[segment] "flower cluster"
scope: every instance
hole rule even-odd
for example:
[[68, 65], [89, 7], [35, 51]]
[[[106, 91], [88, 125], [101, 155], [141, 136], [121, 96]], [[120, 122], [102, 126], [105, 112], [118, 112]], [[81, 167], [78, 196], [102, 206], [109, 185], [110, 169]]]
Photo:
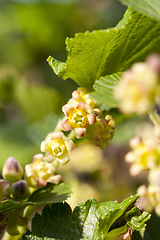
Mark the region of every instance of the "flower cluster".
[[153, 106], [154, 106], [155, 102], [159, 102], [160, 90], [160, 57], [157, 55], [150, 55], [146, 61], [147, 62], [141, 63], [136, 63], [132, 65], [131, 69], [130, 69], [123, 73], [121, 80], [115, 89], [115, 96], [119, 101], [119, 107], [122, 112], [129, 114], [136, 113], [141, 114], [148, 113]]
[[153, 138], [145, 142], [143, 141], [141, 137], [137, 136], [130, 140], [130, 147], [133, 150], [126, 154], [125, 159], [128, 162], [132, 163], [130, 170], [131, 175], [134, 176], [138, 174], [143, 170], [148, 170], [157, 167], [160, 163], [160, 147], [159, 142], [157, 139]]
[[[70, 139], [77, 137], [78, 139], [84, 136], [91, 141], [97, 146], [103, 149], [107, 148], [111, 139], [113, 138], [114, 132], [114, 121], [112, 117], [108, 115], [104, 118], [100, 118], [103, 113], [101, 109], [97, 107], [94, 101], [90, 98], [88, 89], [81, 87], [72, 93], [72, 97], [62, 109], [65, 115], [64, 119], [59, 121], [54, 131], [50, 133], [46, 136], [45, 140], [41, 142], [41, 153], [34, 155], [32, 163], [25, 165], [25, 171], [14, 157], [9, 157], [5, 162], [2, 173], [4, 180], [0, 181], [0, 200], [3, 201], [8, 197], [11, 199], [24, 202], [28, 200], [32, 193], [38, 189], [43, 188], [48, 184], [46, 183], [59, 184], [61, 181], [61, 175], [54, 175], [59, 165], [59, 164], [64, 165], [70, 160], [69, 153], [71, 151], [75, 148], [75, 143]], [[4, 214], [0, 214], [0, 234], [5, 228], [10, 235], [15, 235], [19, 234], [18, 227], [26, 225], [28, 220], [23, 213], [19, 215], [18, 210], [14, 210], [8, 211]], [[63, 134], [63, 131], [66, 132], [70, 131], [70, 133]]]
[[62, 123], [62, 127], [64, 131], [68, 131], [74, 129], [76, 133], [76, 136], [78, 139], [83, 137], [84, 136], [88, 139], [92, 141], [95, 145], [103, 149], [107, 148], [109, 144], [109, 141], [113, 138], [114, 132], [114, 121], [111, 116], [107, 115], [104, 119], [100, 119], [101, 116], [103, 112], [100, 108], [97, 108], [96, 104], [89, 96], [89, 90], [83, 87], [81, 87], [72, 93], [72, 97], [68, 102], [67, 104], [63, 106], [62, 110], [66, 116], [66, 120]]
[[148, 176], [148, 182], [149, 184], [147, 188], [145, 185], [140, 186], [137, 191], [139, 195], [139, 196], [143, 198], [142, 205], [144, 210], [151, 212], [154, 210], [160, 217], [160, 141], [159, 134], [156, 130], [160, 130], [160, 126], [156, 126], [153, 130], [153, 137], [149, 140], [145, 142], [141, 139], [143, 138], [137, 137], [133, 138], [130, 142], [130, 146], [132, 149], [126, 156], [126, 161], [132, 163], [130, 170], [131, 175], [134, 176], [138, 174], [142, 171], [147, 171], [148, 173], [147, 178]]

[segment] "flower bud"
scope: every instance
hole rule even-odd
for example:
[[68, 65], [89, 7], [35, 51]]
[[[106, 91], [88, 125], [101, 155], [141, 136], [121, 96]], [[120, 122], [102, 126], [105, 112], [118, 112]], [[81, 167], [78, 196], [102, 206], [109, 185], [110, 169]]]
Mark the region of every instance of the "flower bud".
[[2, 173], [3, 178], [12, 183], [19, 181], [22, 178], [23, 174], [23, 169], [17, 160], [13, 157], [9, 157], [6, 161], [3, 168]]
[[26, 181], [24, 180], [20, 180], [20, 181], [13, 183], [11, 187], [11, 193], [15, 199], [20, 200], [27, 199], [25, 198], [29, 197], [30, 193], [28, 185]]
[[1, 180], [3, 181], [0, 181], [0, 201], [3, 201], [4, 200], [4, 196], [8, 195], [10, 192], [10, 182], [3, 180], [5, 181]]

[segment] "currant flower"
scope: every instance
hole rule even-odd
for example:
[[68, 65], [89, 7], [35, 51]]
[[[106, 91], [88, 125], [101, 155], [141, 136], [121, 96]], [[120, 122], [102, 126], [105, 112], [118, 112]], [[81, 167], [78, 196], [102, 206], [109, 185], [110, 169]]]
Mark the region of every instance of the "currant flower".
[[71, 100], [67, 104], [63, 106], [62, 110], [67, 117], [67, 119], [62, 123], [62, 127], [64, 131], [68, 131], [75, 128], [76, 136], [78, 139], [83, 137], [85, 135], [86, 131], [86, 126], [92, 124], [94, 124], [96, 121], [96, 116], [93, 112], [92, 108], [87, 104], [83, 102], [79, 102], [79, 103], [75, 100], [73, 99], [69, 99]]
[[160, 64], [160, 60], [156, 60], [159, 62], [159, 70], [158, 68], [158, 64], [155, 63], [155, 59], [153, 59], [154, 57], [152, 56], [143, 63], [136, 63], [132, 65], [131, 69], [128, 70], [122, 75], [121, 80], [117, 85], [115, 89], [115, 96], [119, 101], [119, 107], [122, 112], [129, 114], [136, 113], [140, 114], [144, 114], [150, 111], [159, 95], [160, 91], [160, 81], [159, 74]]
[[25, 166], [25, 179], [30, 187], [45, 187], [48, 181], [55, 184], [58, 184], [61, 180], [61, 175], [54, 175], [56, 169], [52, 163], [49, 163], [44, 160], [44, 155], [42, 154], [38, 154], [34, 156], [33, 159], [32, 163]]
[[86, 129], [86, 133], [85, 137], [90, 140], [98, 147], [103, 150], [107, 148], [109, 145], [109, 141], [113, 138], [114, 134], [114, 123], [115, 125], [113, 118], [109, 115], [108, 115], [104, 118], [106, 119], [96, 119], [96, 123], [92, 125], [88, 125]]
[[72, 92], [72, 98], [79, 102], [81, 102], [79, 101], [87, 103], [90, 107], [95, 108], [96, 104], [90, 97], [89, 93], [90, 95], [90, 93], [88, 89], [84, 87], [79, 87], [78, 89]]
[[130, 170], [130, 174], [133, 176], [134, 176], [140, 173], [141, 171], [150, 169], [154, 168], [158, 165], [160, 164], [160, 146], [156, 140], [154, 139], [150, 139], [149, 141], [143, 142], [141, 137], [139, 137], [137, 136], [130, 140], [130, 147], [133, 149], [128, 153], [126, 154], [125, 159], [128, 162], [132, 163]]
[[44, 141], [42, 141], [41, 146], [41, 150], [42, 152], [46, 152], [47, 155], [45, 156], [44, 160], [50, 163], [51, 162], [55, 161], [53, 160], [57, 160], [63, 165], [64, 165], [70, 160], [68, 152], [73, 150], [75, 147], [75, 145], [73, 141], [68, 138], [61, 132], [51, 132], [53, 133], [49, 133]]

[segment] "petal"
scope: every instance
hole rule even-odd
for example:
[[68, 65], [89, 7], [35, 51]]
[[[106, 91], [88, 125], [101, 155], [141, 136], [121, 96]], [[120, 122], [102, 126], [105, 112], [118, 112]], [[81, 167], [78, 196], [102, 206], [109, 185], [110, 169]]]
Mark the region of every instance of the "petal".
[[67, 105], [68, 103], [73, 109], [77, 109], [76, 108], [78, 104], [80, 102], [72, 98], [68, 101]]
[[43, 159], [44, 155], [40, 153], [41, 154], [37, 154], [33, 156], [33, 161], [31, 162], [34, 162], [38, 160], [39, 161], [43, 161]]
[[114, 127], [115, 123], [113, 118], [109, 115], [106, 115], [105, 119], [108, 121], [108, 125], [111, 127]]
[[57, 158], [57, 160], [61, 163], [59, 164], [64, 165], [68, 163], [70, 159], [68, 153], [63, 157], [61, 158]]
[[101, 117], [103, 113], [103, 111], [99, 108], [95, 108], [92, 110], [96, 113], [98, 117]]
[[89, 93], [89, 90], [87, 88], [83, 87], [80, 87], [77, 89], [81, 96], [83, 96], [88, 93]]
[[31, 164], [27, 164], [25, 167], [25, 173], [27, 177], [29, 177], [33, 175], [33, 169]]
[[78, 139], [82, 138], [85, 134], [86, 132], [86, 128], [75, 128], [76, 135], [77, 139]]
[[59, 139], [63, 139], [63, 133], [61, 132], [53, 132], [51, 136], [51, 140], [53, 140], [56, 139], [54, 140]]
[[50, 176], [52, 177], [48, 178], [47, 182], [49, 182], [55, 184], [59, 184], [60, 183], [62, 179], [61, 175], [53, 175], [55, 176]]
[[48, 150], [48, 142], [47, 144], [44, 140], [43, 142], [42, 140], [40, 148], [42, 152], [47, 152]]
[[36, 178], [37, 182], [37, 186], [40, 187], [45, 187], [47, 185], [47, 181], [40, 178]]
[[65, 144], [68, 151], [72, 151], [75, 147], [75, 145], [73, 141], [71, 140], [69, 141], [65, 141]]
[[90, 124], [94, 124], [96, 121], [96, 115], [91, 113], [88, 113], [87, 116], [89, 124], [90, 126]]
[[65, 131], [69, 131], [69, 130], [73, 129], [73, 128], [70, 123], [68, 119], [66, 121], [62, 123], [62, 129]]
[[93, 142], [95, 146], [100, 147], [102, 147], [102, 137], [100, 137], [96, 139], [94, 138], [93, 137]]
[[81, 99], [80, 94], [78, 90], [76, 90], [72, 92], [72, 98], [76, 100], [79, 99]]
[[62, 109], [62, 110], [67, 117], [74, 111], [74, 108], [69, 104], [67, 104], [63, 106]]
[[10, 186], [10, 182], [6, 180], [2, 181], [4, 180], [0, 181], [0, 190], [2, 190], [4, 192], [6, 188]]
[[56, 158], [50, 154], [47, 155], [49, 156], [44, 157], [44, 160], [49, 163], [52, 163]]
[[80, 109], [84, 111], [89, 113], [92, 112], [93, 112], [91, 107], [87, 104], [84, 102], [79, 102], [76, 108], [76, 109]]

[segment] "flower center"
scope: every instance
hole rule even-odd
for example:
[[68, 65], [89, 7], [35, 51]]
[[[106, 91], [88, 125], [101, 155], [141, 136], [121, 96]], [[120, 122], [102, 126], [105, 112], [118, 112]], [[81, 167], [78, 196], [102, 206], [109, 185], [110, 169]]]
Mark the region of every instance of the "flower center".
[[50, 164], [49, 166], [46, 162], [42, 161], [37, 161], [35, 165], [34, 163], [34, 175], [37, 177], [41, 178], [45, 180], [49, 178], [53, 173], [52, 169], [50, 169]]
[[76, 128], [80, 128], [84, 127], [88, 124], [87, 113], [82, 110], [76, 109], [76, 111], [75, 109], [71, 115], [70, 115], [68, 119], [69, 119], [70, 123], [72, 126], [72, 127]]
[[57, 140], [51, 140], [51, 142], [49, 144], [49, 152], [55, 157], [59, 157], [63, 155], [64, 153], [65, 155], [67, 151], [66, 146], [63, 139], [59, 139]]

